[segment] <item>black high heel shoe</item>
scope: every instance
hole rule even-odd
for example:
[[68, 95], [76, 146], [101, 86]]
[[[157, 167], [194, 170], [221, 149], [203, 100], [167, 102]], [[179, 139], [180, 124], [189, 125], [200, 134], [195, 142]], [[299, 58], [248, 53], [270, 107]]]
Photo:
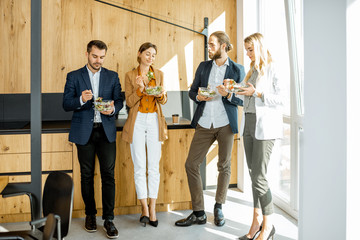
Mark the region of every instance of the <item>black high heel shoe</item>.
[[158, 225], [158, 220], [154, 221], [149, 220], [149, 224], [154, 227], [157, 227]]
[[245, 235], [241, 237], [238, 238], [238, 240], [254, 240], [258, 233], [260, 233], [262, 229], [262, 224], [261, 224], [259, 229], [254, 235], [252, 238], [249, 238]]
[[140, 224], [141, 222], [145, 228], [146, 227], [146, 223], [150, 223], [150, 220], [148, 216], [141, 216], [139, 222], [140, 220]]
[[[158, 225], [158, 220], [152, 221], [151, 221], [149, 217], [149, 224], [154, 227], [157, 227]], [[150, 208], [150, 206], [148, 205], [149, 210]]]
[[273, 240], [274, 238], [275, 231], [275, 227], [273, 226], [271, 231], [267, 239], [267, 240], [272, 239]]

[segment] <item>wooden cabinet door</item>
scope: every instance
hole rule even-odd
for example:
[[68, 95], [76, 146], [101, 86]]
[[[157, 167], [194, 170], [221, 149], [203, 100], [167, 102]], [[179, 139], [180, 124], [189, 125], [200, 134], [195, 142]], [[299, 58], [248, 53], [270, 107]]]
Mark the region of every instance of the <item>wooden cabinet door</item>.
[[[117, 135], [116, 148], [115, 177], [115, 208], [119, 207], [134, 206], [136, 205], [136, 193], [135, 188], [133, 168], [133, 164], [131, 158], [130, 148], [129, 144], [121, 140], [121, 132], [118, 132]], [[84, 205], [81, 194], [81, 183], [80, 166], [78, 160], [76, 146], [73, 149], [73, 168], [74, 190], [74, 210], [79, 210], [84, 209]], [[97, 208], [102, 208], [101, 189], [101, 177], [98, 160], [96, 157], [94, 180], [95, 199]]]
[[190, 146], [194, 133], [195, 129], [173, 129], [168, 131], [168, 139], [163, 143], [162, 150], [162, 156], [160, 162], [160, 183], [158, 199], [157, 203], [175, 203], [186, 202], [191, 200], [185, 168], [185, 161], [186, 161]]
[[[0, 135], [0, 173], [13, 173], [9, 177], [9, 183], [31, 182], [31, 177], [30, 175], [31, 171], [30, 134], [21, 134], [17, 135]], [[72, 170], [72, 161], [73, 155], [72, 148], [72, 144], [67, 141], [68, 135], [67, 133], [61, 133], [59, 134], [42, 134], [42, 170], [45, 171]], [[5, 198], [0, 197], [0, 222], [30, 221], [30, 202], [27, 195]], [[42, 186], [47, 178], [47, 174], [42, 174]]]

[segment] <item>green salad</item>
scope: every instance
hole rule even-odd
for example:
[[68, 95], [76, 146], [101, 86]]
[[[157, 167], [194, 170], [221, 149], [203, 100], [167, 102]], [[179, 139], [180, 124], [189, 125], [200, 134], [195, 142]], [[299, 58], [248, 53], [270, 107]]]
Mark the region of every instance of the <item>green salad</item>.
[[239, 85], [241, 84], [235, 84], [234, 86], [233, 84], [233, 88], [229, 91], [234, 92], [242, 92], [243, 90], [239, 88], [244, 87], [244, 86]]
[[157, 95], [161, 94], [162, 88], [161, 86], [156, 86], [154, 87], [147, 87], [145, 90], [146, 94], [151, 95]]
[[214, 97], [216, 95], [216, 91], [213, 89], [208, 88], [204, 87], [200, 87], [199, 90], [199, 94], [206, 97]]
[[108, 111], [112, 109], [111, 102], [111, 100], [103, 100], [103, 98], [99, 97], [94, 101], [94, 106], [97, 111]]

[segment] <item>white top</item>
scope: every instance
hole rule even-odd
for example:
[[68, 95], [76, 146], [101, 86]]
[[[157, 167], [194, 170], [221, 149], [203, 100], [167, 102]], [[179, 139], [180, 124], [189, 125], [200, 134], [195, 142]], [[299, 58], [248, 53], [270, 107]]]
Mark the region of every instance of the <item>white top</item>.
[[204, 128], [210, 129], [212, 124], [214, 128], [222, 127], [229, 124], [229, 120], [222, 100], [222, 96], [218, 92], [216, 87], [223, 84], [223, 82], [227, 67], [229, 66], [229, 60], [228, 58], [222, 66], [218, 66], [214, 60], [212, 64], [212, 68], [210, 72], [208, 85], [212, 88], [216, 89], [216, 95], [211, 101], [207, 101], [202, 115], [197, 123]]
[[[256, 91], [263, 94], [262, 98], [255, 97], [256, 121], [255, 138], [259, 140], [267, 140], [281, 138], [283, 137], [283, 106], [286, 100], [284, 96], [284, 83], [276, 75], [273, 63], [265, 69], [264, 75], [257, 78], [256, 85]], [[243, 135], [245, 123], [245, 113], [244, 111], [241, 124], [240, 131], [241, 136]], [[243, 100], [245, 96], [241, 95], [234, 95]]]

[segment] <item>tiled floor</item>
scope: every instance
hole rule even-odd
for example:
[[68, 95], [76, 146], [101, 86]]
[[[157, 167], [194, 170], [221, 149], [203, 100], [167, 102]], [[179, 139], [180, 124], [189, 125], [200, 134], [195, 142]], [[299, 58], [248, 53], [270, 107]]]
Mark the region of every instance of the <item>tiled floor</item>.
[[[176, 220], [187, 217], [191, 212], [191, 210], [171, 212], [160, 212], [156, 214], [160, 225], [156, 228], [148, 225], [144, 227], [139, 224], [139, 214], [131, 215], [124, 215], [116, 216], [114, 222], [119, 232], [119, 239], [135, 240], [139, 239], [152, 240], [172, 239], [177, 240], [189, 239], [198, 240], [229, 239], [234, 239], [247, 233], [252, 219], [252, 208], [251, 195], [245, 194], [233, 189], [228, 191], [227, 202], [223, 206], [223, 212], [226, 218], [226, 224], [222, 227], [218, 227], [213, 224], [213, 210], [215, 190], [209, 190], [205, 191], [205, 208], [208, 219], [207, 225], [195, 225], [188, 227], [181, 228], [174, 225]], [[274, 219], [276, 230], [275, 240], [293, 240], [297, 239], [297, 221], [289, 216], [280, 209], [276, 208]], [[94, 233], [88, 233], [83, 229], [84, 219], [72, 219], [71, 228], [69, 233], [66, 239], [76, 240], [106, 239], [106, 236], [102, 228], [103, 221], [97, 216], [98, 227], [98, 231]], [[1, 224], [2, 227], [13, 230], [14, 224]]]

